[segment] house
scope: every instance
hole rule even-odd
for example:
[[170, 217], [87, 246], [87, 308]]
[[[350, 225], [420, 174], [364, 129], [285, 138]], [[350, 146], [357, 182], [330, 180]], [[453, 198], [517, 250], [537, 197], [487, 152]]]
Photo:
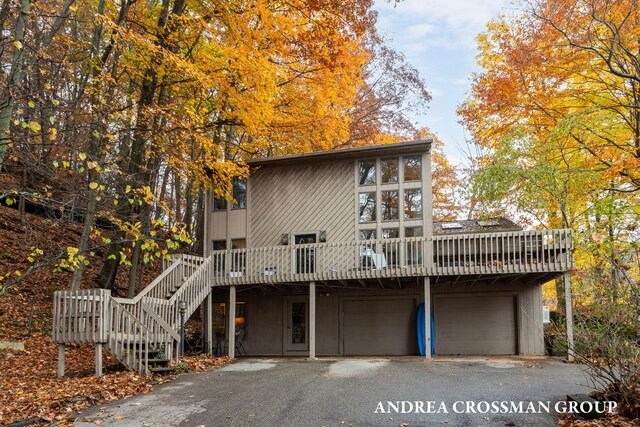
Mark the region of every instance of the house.
[[[416, 315], [419, 304], [426, 303], [434, 323], [434, 336], [426, 337], [435, 341], [434, 355], [544, 355], [541, 284], [565, 272], [571, 266], [569, 232], [565, 230], [524, 231], [510, 220], [432, 222], [430, 140], [404, 143], [362, 147], [248, 161], [251, 171], [247, 180], [234, 180], [232, 201], [214, 200], [207, 212], [207, 241], [215, 272], [211, 297], [212, 325], [206, 335], [211, 344], [228, 340], [228, 318], [234, 319], [236, 333], [242, 331], [242, 350], [251, 355], [294, 355], [314, 357], [318, 355], [417, 355]], [[235, 305], [235, 315], [230, 317], [229, 304]]]
[[[427, 350], [433, 345], [433, 355], [544, 355], [541, 284], [567, 272], [572, 266], [570, 230], [523, 230], [508, 219], [432, 222], [431, 140], [425, 140], [251, 160], [248, 179], [234, 179], [231, 200], [207, 199], [205, 226], [206, 249], [203, 257], [177, 256], [166, 264], [164, 273], [133, 299], [114, 298], [103, 290], [59, 291], [55, 297], [53, 338], [60, 346], [60, 374], [64, 372], [64, 344], [71, 342], [96, 342], [96, 371], [101, 366], [100, 351], [104, 344], [130, 369], [148, 373], [157, 354], [175, 358], [180, 316], [188, 317], [204, 304], [204, 343], [209, 352], [271, 356], [408, 355], [418, 355], [417, 330], [422, 328]], [[427, 315], [417, 318], [419, 305], [426, 307]]]

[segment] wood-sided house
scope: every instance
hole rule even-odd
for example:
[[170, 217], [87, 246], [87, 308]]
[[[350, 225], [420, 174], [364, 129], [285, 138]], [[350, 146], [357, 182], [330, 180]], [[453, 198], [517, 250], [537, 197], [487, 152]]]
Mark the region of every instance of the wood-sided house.
[[[103, 344], [128, 368], [143, 373], [161, 369], [175, 357], [182, 317], [188, 318], [204, 304], [204, 341], [206, 350], [253, 355], [295, 355], [314, 358], [318, 355], [418, 355], [417, 329], [425, 330], [426, 350], [434, 343], [434, 355], [544, 355], [541, 284], [568, 271], [572, 265], [570, 230], [523, 230], [505, 219], [432, 223], [431, 141], [426, 140], [252, 160], [247, 180], [233, 180], [232, 200], [215, 200], [209, 193], [205, 224], [206, 253], [201, 257], [181, 255], [166, 263], [164, 272], [133, 298], [115, 298], [106, 290], [57, 291], [54, 298], [53, 340], [59, 344], [59, 374], [63, 376], [65, 343], [91, 342], [96, 344], [96, 372], [101, 374]], [[418, 324], [417, 313], [423, 303], [427, 314]], [[571, 347], [570, 321], [567, 333]], [[567, 320], [571, 320], [569, 299]]]
[[[569, 230], [525, 231], [504, 218], [484, 221], [456, 221], [432, 223], [431, 141], [416, 141], [253, 160], [248, 162], [251, 169], [248, 179], [234, 181], [232, 201], [210, 199], [206, 223], [209, 250], [204, 257], [211, 257], [213, 269], [209, 341], [215, 347], [226, 346], [231, 329], [243, 346], [231, 345], [243, 354], [256, 355], [417, 355], [416, 312], [422, 302], [428, 307], [426, 322], [434, 321], [432, 337], [427, 326], [427, 339], [435, 340], [435, 355], [544, 355], [541, 284], [565, 272], [571, 265]], [[233, 329], [225, 319], [234, 319]]]

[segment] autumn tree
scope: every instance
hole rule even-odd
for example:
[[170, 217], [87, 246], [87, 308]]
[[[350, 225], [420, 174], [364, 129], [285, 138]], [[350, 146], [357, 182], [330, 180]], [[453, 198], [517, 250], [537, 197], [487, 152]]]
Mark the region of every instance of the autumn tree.
[[[552, 1], [539, 0], [521, 3], [523, 12], [492, 21], [478, 38], [479, 50], [478, 62], [484, 70], [474, 76], [471, 94], [459, 110], [462, 122], [471, 131], [473, 142], [481, 148], [482, 156], [477, 159], [470, 181], [474, 187], [473, 193], [486, 199], [484, 206], [490, 209], [501, 203], [517, 207], [518, 211], [546, 227], [569, 227], [574, 231], [576, 271], [573, 275], [579, 307], [606, 322], [616, 322], [619, 331], [636, 325], [640, 308], [635, 291], [638, 282], [637, 233], [640, 216], [638, 205], [640, 160], [638, 79], [640, 72], [637, 41], [640, 35], [640, 11], [635, 1], [581, 0]], [[626, 372], [623, 378], [616, 376], [615, 380], [625, 384], [637, 374], [617, 364], [618, 372]], [[556, 289], [561, 306], [564, 286], [559, 282]], [[610, 330], [600, 338], [620, 338]], [[592, 335], [587, 341], [588, 347], [597, 341]], [[614, 357], [610, 360], [615, 364], [622, 361]]]
[[[423, 104], [429, 97], [420, 78], [401, 56], [384, 47], [375, 31], [375, 17], [370, 0], [277, 2], [263, 0], [224, 3], [191, 0], [125, 1], [26, 0], [19, 2], [1, 2], [0, 17], [3, 67], [0, 73], [3, 88], [0, 109], [0, 160], [3, 170], [21, 179], [1, 189], [0, 199], [12, 204], [14, 198], [27, 199], [56, 215], [84, 222], [77, 246], [63, 249], [53, 257], [75, 271], [70, 285], [76, 289], [83, 280], [83, 267], [92, 255], [103, 255], [103, 268], [96, 279], [101, 286], [114, 288], [116, 282], [127, 281], [129, 296], [136, 292], [140, 267], [202, 233], [204, 188], [214, 182], [216, 195], [227, 195], [232, 177], [246, 174], [243, 159], [384, 141], [387, 130], [412, 131], [402, 106], [405, 95], [414, 94]], [[129, 266], [129, 277], [118, 279], [121, 264]], [[106, 235], [96, 222], [116, 229]], [[372, 119], [376, 126], [365, 125], [364, 117]]]

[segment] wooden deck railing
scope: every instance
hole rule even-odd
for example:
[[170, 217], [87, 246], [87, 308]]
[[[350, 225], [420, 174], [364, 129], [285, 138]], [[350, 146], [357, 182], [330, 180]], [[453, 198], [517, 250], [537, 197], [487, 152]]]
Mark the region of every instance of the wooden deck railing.
[[52, 338], [55, 343], [106, 343], [108, 338], [108, 328], [110, 312], [110, 291], [102, 289], [91, 289], [89, 290], [67, 291], [56, 291], [54, 295], [53, 322]]
[[179, 326], [180, 316], [178, 309], [179, 300], [187, 303], [185, 317], [189, 318], [211, 291], [211, 258], [206, 259], [201, 258], [202, 261], [195, 270], [169, 299], [164, 299], [148, 297], [144, 299], [144, 303], [154, 312], [158, 314], [165, 322], [177, 330]]
[[359, 279], [396, 277], [523, 273], [534, 272], [562, 272], [572, 267], [572, 242], [570, 229], [441, 235], [430, 238], [407, 238], [308, 244], [215, 251], [210, 256], [213, 286], [248, 284]]

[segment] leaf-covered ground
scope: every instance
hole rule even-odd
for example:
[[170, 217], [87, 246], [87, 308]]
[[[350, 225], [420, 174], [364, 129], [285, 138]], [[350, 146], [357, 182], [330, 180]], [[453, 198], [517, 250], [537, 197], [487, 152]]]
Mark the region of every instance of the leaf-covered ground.
[[[103, 351], [103, 368], [106, 375], [93, 377], [95, 356], [93, 345], [68, 345], [66, 351], [66, 377], [57, 378], [57, 346], [50, 337], [53, 291], [68, 288], [71, 272], [54, 272], [52, 267], [43, 267], [0, 297], [0, 341], [23, 342], [25, 347], [24, 351], [0, 349], [0, 425], [32, 419], [42, 426], [58, 420], [64, 423], [75, 419], [78, 411], [91, 404], [117, 399], [149, 391], [157, 384], [167, 381], [172, 377], [146, 377], [125, 370], [107, 350]], [[45, 256], [75, 245], [80, 231], [80, 225], [66, 223], [56, 219], [49, 219], [36, 215], [27, 214], [22, 222], [17, 210], [0, 205], [0, 275], [10, 272], [25, 270], [28, 264], [26, 259], [33, 246], [43, 249]], [[228, 358], [217, 358], [205, 355], [185, 357], [181, 362], [180, 371], [198, 371], [218, 367], [227, 362]], [[93, 262], [87, 270], [84, 285], [89, 286], [99, 264]], [[158, 273], [158, 268], [146, 267], [144, 283], [149, 283]], [[121, 272], [121, 283], [126, 283], [126, 270]]]

